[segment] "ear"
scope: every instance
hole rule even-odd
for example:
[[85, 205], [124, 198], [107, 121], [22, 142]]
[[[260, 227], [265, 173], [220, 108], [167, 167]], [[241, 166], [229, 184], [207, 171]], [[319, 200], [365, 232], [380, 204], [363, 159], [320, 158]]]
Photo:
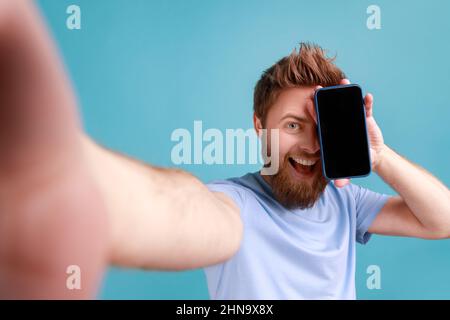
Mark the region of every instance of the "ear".
[[259, 138], [261, 136], [263, 127], [262, 124], [261, 120], [257, 117], [255, 113], [254, 112], [253, 117], [254, 128]]

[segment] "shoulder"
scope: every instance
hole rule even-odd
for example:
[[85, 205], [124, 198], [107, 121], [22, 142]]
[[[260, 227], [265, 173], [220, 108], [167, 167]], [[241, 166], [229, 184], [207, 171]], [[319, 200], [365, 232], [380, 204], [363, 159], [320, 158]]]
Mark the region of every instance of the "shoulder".
[[236, 203], [242, 210], [248, 198], [252, 195], [255, 184], [254, 178], [252, 173], [249, 173], [243, 176], [224, 179], [219, 179], [208, 182], [206, 185], [210, 191], [215, 192], [219, 192], [224, 193], [233, 199]]

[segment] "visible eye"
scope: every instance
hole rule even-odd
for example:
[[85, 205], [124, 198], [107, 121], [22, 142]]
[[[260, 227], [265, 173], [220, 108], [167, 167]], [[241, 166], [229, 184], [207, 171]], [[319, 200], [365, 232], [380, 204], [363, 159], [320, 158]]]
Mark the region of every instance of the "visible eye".
[[296, 130], [300, 128], [300, 125], [299, 124], [294, 122], [291, 122], [287, 124], [287, 128], [292, 130]]

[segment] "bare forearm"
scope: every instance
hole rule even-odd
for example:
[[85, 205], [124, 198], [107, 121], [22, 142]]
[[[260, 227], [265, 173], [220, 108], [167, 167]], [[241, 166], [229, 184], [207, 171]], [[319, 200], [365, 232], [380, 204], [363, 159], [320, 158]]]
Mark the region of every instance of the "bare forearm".
[[380, 160], [375, 170], [379, 176], [395, 190], [398, 192], [413, 213], [425, 228], [444, 234], [450, 234], [450, 193], [447, 187], [435, 177], [425, 170], [417, 165], [412, 163], [398, 154], [390, 148], [386, 146], [380, 154]]
[[232, 204], [212, 193], [197, 179], [188, 173], [178, 170], [156, 168], [99, 147], [88, 139], [84, 138], [86, 149], [94, 175], [100, 187], [109, 213], [111, 224], [111, 263], [123, 266], [158, 269], [178, 269], [193, 268], [215, 263], [223, 260], [238, 247], [240, 239], [240, 220], [237, 210]]

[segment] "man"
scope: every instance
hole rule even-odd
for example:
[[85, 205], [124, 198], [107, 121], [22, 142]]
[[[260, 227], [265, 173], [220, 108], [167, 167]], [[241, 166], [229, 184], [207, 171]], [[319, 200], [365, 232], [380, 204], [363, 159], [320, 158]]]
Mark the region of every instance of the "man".
[[[365, 97], [374, 170], [400, 194], [390, 198], [353, 185], [344, 180], [327, 183], [321, 173], [311, 96], [317, 86], [348, 82], [318, 47], [302, 45], [300, 51], [281, 61], [264, 74], [255, 91], [255, 130], [279, 129], [281, 169], [274, 177], [263, 177], [256, 173], [239, 178], [209, 184], [209, 189], [194, 177], [181, 171], [155, 168], [112, 152], [97, 145], [82, 133], [76, 113], [76, 102], [55, 51], [31, 2], [0, 0], [0, 61], [1, 65], [0, 96], [0, 270], [0, 298], [84, 298], [93, 296], [106, 263], [139, 268], [177, 270], [206, 266], [212, 298], [354, 298], [354, 241], [367, 242], [370, 233], [410, 236], [434, 239], [447, 238], [450, 234], [450, 200], [448, 189], [430, 174], [405, 160], [385, 145], [372, 114], [372, 96]], [[66, 269], [72, 265], [79, 266], [83, 277], [82, 290], [69, 290], [66, 285]]]
[[255, 89], [254, 96], [254, 128], [259, 133], [263, 130], [278, 130], [280, 167], [278, 173], [272, 176], [261, 175], [259, 171], [237, 178], [209, 183], [209, 190], [223, 193], [231, 197], [239, 208], [244, 225], [244, 234], [240, 249], [234, 257], [226, 262], [205, 269], [211, 297], [221, 299], [355, 299], [355, 262], [356, 242], [366, 244], [372, 233], [433, 239], [449, 238], [450, 234], [450, 199], [448, 189], [432, 175], [398, 155], [384, 143], [383, 136], [373, 117], [373, 98], [370, 93], [364, 97], [373, 171], [398, 192], [398, 196], [389, 197], [352, 184], [347, 179], [327, 183], [322, 174], [313, 97], [318, 84], [325, 86], [349, 83], [342, 72], [325, 55], [322, 49], [316, 45], [301, 44], [299, 50], [284, 58], [264, 72]]

